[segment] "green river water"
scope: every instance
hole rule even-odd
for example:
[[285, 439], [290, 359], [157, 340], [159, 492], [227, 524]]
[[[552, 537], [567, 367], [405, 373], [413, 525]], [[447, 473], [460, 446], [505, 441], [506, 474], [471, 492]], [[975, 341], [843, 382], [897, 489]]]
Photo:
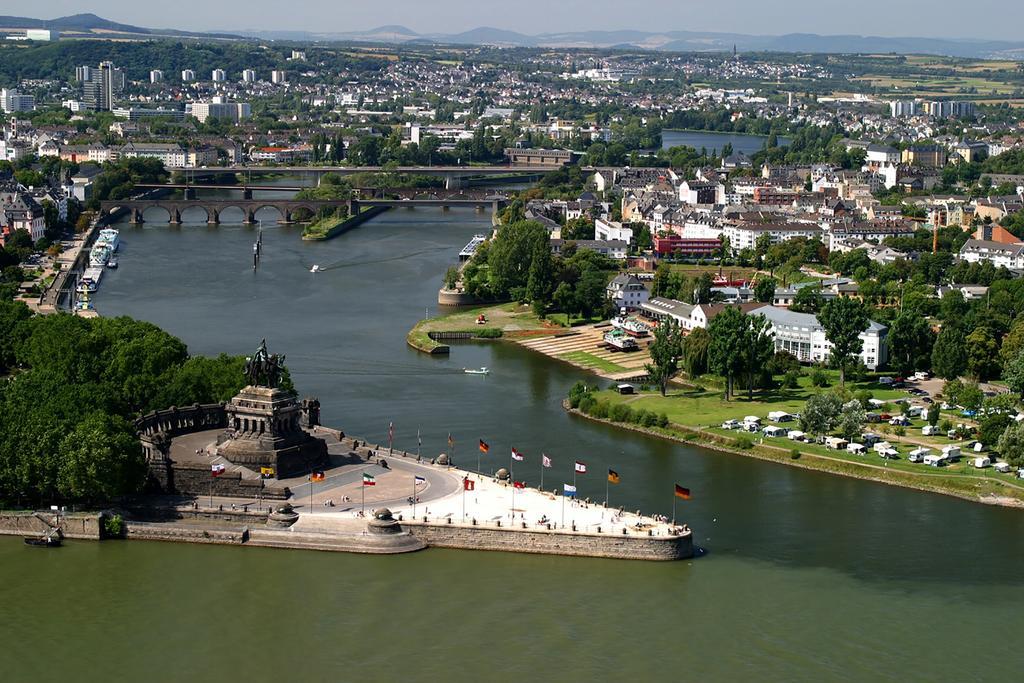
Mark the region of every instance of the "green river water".
[[[250, 262], [255, 230], [237, 224], [165, 226], [158, 214], [142, 229], [122, 225], [120, 269], [105, 276], [95, 301], [102, 315], [124, 314], [152, 321], [184, 339], [194, 353], [249, 353], [263, 336], [273, 352], [285, 353], [299, 392], [321, 398], [324, 423], [382, 442], [394, 420], [396, 445], [413, 449], [419, 427], [427, 454], [443, 451], [448, 431], [456, 435], [456, 462], [475, 467], [475, 440], [485, 438], [500, 455], [513, 446], [527, 455], [525, 480], [537, 484], [541, 450], [556, 460], [544, 478], [547, 488], [571, 479], [573, 458], [587, 460], [593, 473], [579, 479], [580, 495], [603, 498], [606, 466], [623, 475], [611, 502], [650, 512], [670, 512], [672, 482], [690, 487], [695, 496], [677, 509], [707, 553], [699, 559], [668, 564], [439, 550], [392, 557], [139, 542], [70, 542], [58, 552], [24, 548], [19, 539], [0, 537], [0, 680], [5, 681], [411, 681], [656, 680], [1017, 680], [1023, 662], [1015, 641], [1024, 626], [1024, 513], [695, 449], [595, 424], [564, 414], [559, 402], [582, 372], [507, 343], [469, 343], [453, 347], [450, 359], [424, 356], [405, 347], [405, 332], [434, 305], [441, 276], [465, 241], [488, 226], [488, 216], [466, 211], [392, 211], [330, 243], [302, 243], [297, 227], [277, 227], [265, 213], [265, 259], [255, 274]], [[464, 375], [462, 367], [492, 367], [489, 377]]]

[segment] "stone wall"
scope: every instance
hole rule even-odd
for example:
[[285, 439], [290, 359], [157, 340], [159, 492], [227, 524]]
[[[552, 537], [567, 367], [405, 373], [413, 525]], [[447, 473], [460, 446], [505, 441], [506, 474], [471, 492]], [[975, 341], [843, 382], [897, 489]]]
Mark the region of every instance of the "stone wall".
[[126, 527], [126, 537], [130, 539], [219, 544], [241, 545], [248, 540], [248, 529], [244, 528], [233, 530], [213, 529], [154, 523], [138, 522], [127, 522]]
[[693, 557], [692, 533], [677, 536], [641, 536], [616, 533], [571, 533], [533, 529], [485, 527], [460, 524], [438, 524], [434, 522], [402, 521], [402, 527], [431, 547], [485, 550], [640, 560], [675, 560]]
[[285, 486], [265, 487], [263, 479], [243, 479], [240, 471], [226, 472], [217, 477], [212, 477], [210, 467], [175, 463], [173, 467], [173, 489], [177, 494], [201, 497], [210, 495], [249, 498], [261, 496], [265, 499], [284, 500], [290, 496], [290, 490]]
[[[0, 512], [0, 534], [11, 535], [31, 536], [42, 535], [50, 530], [49, 520], [53, 520], [53, 515], [49, 513], [17, 512]], [[60, 530], [66, 538], [98, 540], [101, 535], [100, 513], [74, 513], [61, 516]]]

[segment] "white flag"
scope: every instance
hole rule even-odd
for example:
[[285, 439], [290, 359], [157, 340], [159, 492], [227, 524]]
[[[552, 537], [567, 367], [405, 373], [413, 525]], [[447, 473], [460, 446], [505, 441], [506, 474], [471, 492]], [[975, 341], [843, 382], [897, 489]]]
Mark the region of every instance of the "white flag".
[[580, 473], [586, 473], [587, 469], [586, 464], [579, 461], [575, 461], [575, 472]]

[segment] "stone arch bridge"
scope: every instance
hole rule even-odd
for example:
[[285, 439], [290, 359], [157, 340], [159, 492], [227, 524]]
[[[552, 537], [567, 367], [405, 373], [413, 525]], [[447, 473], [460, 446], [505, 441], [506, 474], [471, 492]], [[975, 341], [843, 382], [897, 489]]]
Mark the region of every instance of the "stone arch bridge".
[[381, 196], [361, 196], [343, 200], [244, 198], [223, 198], [215, 199], [181, 198], [137, 199], [107, 200], [101, 202], [101, 214], [106, 215], [122, 211], [128, 212], [132, 224], [143, 224], [146, 210], [156, 208], [166, 212], [169, 224], [181, 224], [183, 212], [191, 208], [199, 208], [205, 210], [208, 225], [219, 224], [221, 213], [229, 208], [242, 211], [244, 224], [256, 224], [256, 212], [266, 208], [274, 209], [279, 213], [279, 223], [294, 223], [296, 213], [303, 211], [315, 216], [324, 208], [346, 207], [350, 216], [355, 216], [365, 207], [438, 207], [444, 209], [455, 207], [471, 207], [481, 210], [491, 209], [494, 214], [509, 200], [505, 195], [479, 190], [429, 192], [402, 189], [398, 190], [388, 190]]

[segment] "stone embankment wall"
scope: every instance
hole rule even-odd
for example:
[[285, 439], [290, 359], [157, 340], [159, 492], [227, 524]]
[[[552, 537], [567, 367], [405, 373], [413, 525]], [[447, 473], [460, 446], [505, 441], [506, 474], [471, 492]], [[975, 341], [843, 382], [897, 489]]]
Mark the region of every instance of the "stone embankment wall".
[[216, 544], [241, 545], [247, 541], [249, 533], [248, 528], [234, 529], [214, 529], [195, 526], [140, 522], [128, 522], [125, 526], [127, 539]]
[[[42, 512], [38, 513], [28, 512], [0, 512], [0, 534], [11, 535], [34, 536], [41, 535], [49, 531], [51, 527], [49, 522], [53, 520], [53, 514]], [[64, 537], [75, 539], [82, 539], [99, 540], [101, 536], [100, 514], [77, 514], [62, 515], [60, 519], [60, 528]]]
[[438, 524], [433, 522], [403, 521], [402, 527], [431, 547], [451, 548], [623, 559], [664, 561], [691, 558], [694, 553], [691, 533], [675, 536], [642, 536], [617, 533], [573, 533], [532, 529], [487, 527], [461, 524]]
[[340, 235], [376, 216], [391, 208], [387, 206], [373, 206], [365, 208], [358, 214], [347, 219], [331, 229], [322, 236], [303, 236], [302, 239], [309, 241], [323, 241], [331, 239]]

